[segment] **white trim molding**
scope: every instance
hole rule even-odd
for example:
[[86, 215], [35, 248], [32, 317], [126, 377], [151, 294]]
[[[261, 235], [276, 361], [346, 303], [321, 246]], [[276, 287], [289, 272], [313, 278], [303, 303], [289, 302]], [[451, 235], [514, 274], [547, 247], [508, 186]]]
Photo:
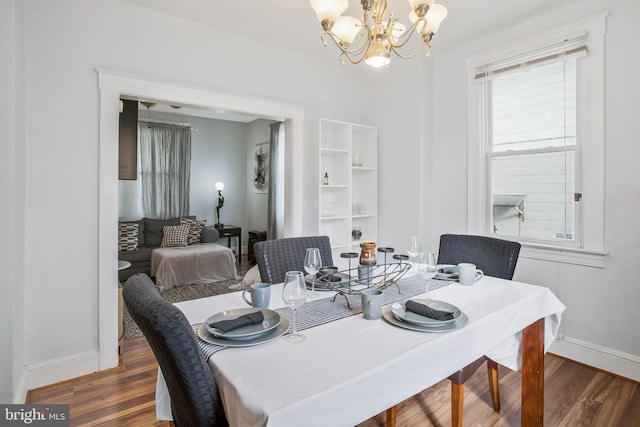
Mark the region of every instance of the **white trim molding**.
[[605, 268], [605, 259], [609, 252], [604, 251], [587, 250], [576, 248], [562, 247], [521, 242], [522, 247], [519, 256], [525, 258], [585, 266], [590, 267]]
[[622, 377], [638, 382], [640, 382], [640, 357], [629, 354], [576, 339], [564, 337], [561, 339], [557, 339], [552, 343], [548, 352]]
[[14, 395], [14, 404], [24, 404], [29, 390], [90, 374], [97, 371], [99, 367], [99, 355], [97, 350], [89, 351], [62, 357], [28, 365], [24, 367], [16, 389]]

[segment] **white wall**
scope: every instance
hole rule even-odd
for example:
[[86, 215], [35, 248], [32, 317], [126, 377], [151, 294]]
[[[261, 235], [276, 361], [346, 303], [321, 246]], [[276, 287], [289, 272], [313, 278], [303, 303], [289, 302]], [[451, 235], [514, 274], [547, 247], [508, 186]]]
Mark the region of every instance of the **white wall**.
[[433, 200], [447, 202], [427, 204], [424, 214], [434, 225], [428, 239], [435, 248], [439, 235], [446, 232], [462, 233], [466, 231], [467, 175], [467, 79], [464, 60], [470, 56], [562, 27], [607, 10], [612, 11], [607, 20], [605, 85], [606, 89], [605, 158], [606, 165], [605, 248], [609, 253], [603, 269], [530, 259], [520, 257], [514, 279], [547, 286], [567, 305], [561, 329], [565, 339], [551, 350], [605, 369], [640, 380], [640, 335], [636, 327], [640, 322], [640, 313], [635, 307], [640, 298], [638, 253], [640, 249], [640, 230], [634, 214], [640, 206], [640, 187], [634, 173], [640, 150], [637, 140], [640, 125], [637, 119], [637, 100], [640, 95], [640, 86], [634, 72], [640, 65], [640, 59], [628, 51], [628, 42], [637, 38], [637, 20], [640, 16], [640, 2], [628, 0], [593, 1], [585, 0], [522, 23], [515, 27], [483, 38], [448, 52], [442, 52], [433, 57], [434, 85], [429, 96], [433, 103], [433, 148], [435, 161], [430, 179], [433, 190], [428, 196]]
[[0, 55], [3, 59], [0, 63], [0, 104], [0, 173], [0, 193], [2, 201], [0, 212], [0, 220], [5, 238], [0, 240], [0, 315], [0, 346], [3, 350], [0, 365], [0, 384], [6, 385], [0, 388], [0, 402], [12, 402], [12, 389], [16, 387], [22, 365], [23, 352], [22, 347], [24, 342], [21, 332], [23, 324], [24, 294], [18, 281], [23, 277], [22, 267], [24, 260], [24, 223], [21, 217], [24, 189], [21, 179], [23, 175], [21, 166], [24, 162], [24, 118], [22, 98], [24, 94], [24, 88], [22, 75], [24, 64], [20, 47], [23, 41], [22, 37], [14, 29], [22, 25], [22, 17], [20, 11], [12, 2], [0, 1]]
[[[97, 240], [99, 156], [98, 92], [96, 66], [193, 87], [280, 101], [305, 107], [306, 118], [311, 122], [320, 115], [335, 115], [346, 120], [361, 121], [362, 104], [358, 94], [362, 88], [360, 70], [311, 59], [305, 56], [120, 1], [66, 0], [47, 2], [29, 0], [10, 2], [8, 8], [15, 7], [24, 12], [24, 27], [21, 19], [12, 35], [24, 38], [25, 69], [14, 76], [17, 82], [24, 80], [25, 93], [13, 105], [14, 112], [21, 116], [20, 105], [24, 99], [25, 126], [16, 117], [17, 135], [25, 134], [24, 141], [13, 137], [13, 147], [26, 152], [8, 169], [10, 188], [2, 187], [3, 199], [19, 201], [24, 193], [24, 204], [15, 203], [16, 235], [6, 243], [17, 251], [15, 267], [15, 287], [25, 294], [24, 312], [20, 296], [9, 296], [6, 304], [16, 309], [13, 323], [17, 328], [13, 359], [14, 395], [20, 394], [15, 385], [23, 367], [31, 374], [42, 377], [29, 383], [38, 385], [85, 373], [98, 366], [95, 355], [98, 345], [98, 244]], [[11, 351], [0, 355], [0, 366], [12, 365]], [[15, 45], [19, 52], [3, 47], [9, 57], [23, 55], [19, 39]], [[310, 199], [304, 205], [309, 212], [317, 210], [317, 200]], [[29, 224], [23, 237], [20, 224]], [[3, 382], [4, 395], [10, 386]], [[42, 334], [43, 321], [48, 327]]]
[[388, 69], [377, 69], [367, 77], [367, 84], [376, 89], [365, 92], [365, 119], [363, 124], [378, 127], [378, 246], [394, 247], [397, 252], [406, 252], [409, 246], [411, 236], [421, 234], [420, 226], [420, 195], [424, 193], [425, 182], [422, 175], [429, 167], [424, 165], [426, 153], [428, 149], [423, 124], [427, 117], [427, 100], [423, 96], [424, 87], [429, 84], [429, 73], [424, 73], [423, 68], [428, 60], [420, 58], [410, 61], [393, 58]]

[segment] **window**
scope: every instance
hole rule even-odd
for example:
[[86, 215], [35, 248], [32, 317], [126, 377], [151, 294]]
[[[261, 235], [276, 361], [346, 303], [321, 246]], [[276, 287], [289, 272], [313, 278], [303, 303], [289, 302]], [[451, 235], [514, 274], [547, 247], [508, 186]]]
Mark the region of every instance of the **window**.
[[579, 179], [580, 174], [579, 149], [579, 140], [577, 132], [577, 115], [583, 113], [577, 110], [577, 80], [579, 76], [579, 58], [566, 59], [564, 53], [555, 57], [553, 61], [515, 72], [498, 73], [495, 78], [480, 77], [484, 80], [487, 117], [487, 169], [489, 173], [489, 182], [491, 231], [494, 235], [575, 243], [579, 241], [578, 226], [581, 217]]
[[[514, 44], [496, 47], [493, 51], [467, 58], [468, 90], [468, 153], [467, 232], [472, 233], [520, 241], [524, 245], [520, 256], [600, 267], [604, 266], [604, 69], [604, 43], [606, 14], [575, 25]], [[502, 40], [518, 40], [519, 29], [515, 28], [502, 34]]]

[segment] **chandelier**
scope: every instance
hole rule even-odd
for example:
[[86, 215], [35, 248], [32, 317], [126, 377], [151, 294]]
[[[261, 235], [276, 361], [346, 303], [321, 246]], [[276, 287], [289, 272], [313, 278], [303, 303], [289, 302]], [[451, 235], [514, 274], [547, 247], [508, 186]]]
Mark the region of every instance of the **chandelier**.
[[[409, 0], [411, 10], [408, 16], [412, 23], [408, 29], [390, 13], [387, 18], [387, 0], [360, 0], [364, 14], [361, 19], [340, 15], [348, 8], [348, 0], [309, 0], [323, 29], [321, 39], [326, 47], [325, 35], [329, 37], [340, 50], [340, 61], [343, 66], [345, 57], [353, 64], [357, 64], [364, 60], [369, 65], [376, 67], [386, 66], [390, 63], [391, 52], [404, 59], [412, 58], [426, 48], [426, 57], [430, 56], [432, 48], [430, 42], [447, 14], [447, 9], [433, 0]], [[363, 40], [354, 43], [358, 33]]]

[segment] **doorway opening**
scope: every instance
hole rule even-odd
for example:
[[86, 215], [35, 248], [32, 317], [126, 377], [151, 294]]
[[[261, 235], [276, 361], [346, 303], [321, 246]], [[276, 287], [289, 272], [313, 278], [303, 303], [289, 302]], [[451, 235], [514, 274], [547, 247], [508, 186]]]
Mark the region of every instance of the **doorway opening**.
[[172, 105], [180, 105], [253, 115], [276, 120], [283, 120], [285, 124], [285, 156], [284, 203], [285, 209], [284, 236], [292, 236], [300, 233], [302, 225], [302, 148], [304, 111], [302, 107], [275, 101], [233, 95], [167, 82], [161, 82], [142, 77], [115, 73], [111, 71], [97, 70], [100, 96], [99, 115], [99, 151], [98, 262], [98, 335], [99, 369], [103, 370], [118, 366], [117, 253], [118, 194], [118, 130], [120, 98], [151, 100]]

